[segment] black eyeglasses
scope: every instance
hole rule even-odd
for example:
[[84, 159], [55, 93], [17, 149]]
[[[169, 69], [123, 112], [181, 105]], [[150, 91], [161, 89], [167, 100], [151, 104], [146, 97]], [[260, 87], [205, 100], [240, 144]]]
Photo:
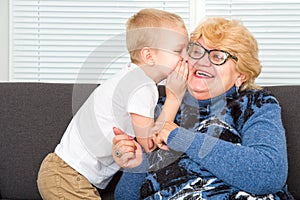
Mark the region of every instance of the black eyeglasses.
[[196, 42], [189, 42], [187, 50], [189, 56], [194, 59], [199, 60], [204, 57], [204, 56], [206, 52], [208, 53], [208, 57], [211, 63], [215, 65], [223, 65], [230, 57], [236, 61], [237, 63], [238, 59], [237, 57], [232, 55], [228, 52], [221, 50], [215, 50], [217, 49], [209, 50], [205, 49], [202, 45]]

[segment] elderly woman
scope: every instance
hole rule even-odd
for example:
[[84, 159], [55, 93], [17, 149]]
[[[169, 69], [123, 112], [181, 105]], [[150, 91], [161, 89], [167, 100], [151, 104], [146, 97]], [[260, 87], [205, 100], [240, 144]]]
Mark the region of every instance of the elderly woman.
[[[287, 189], [286, 182], [288, 169], [285, 133], [281, 119], [281, 109], [279, 103], [273, 95], [257, 86], [253, 83], [262, 70], [258, 57], [258, 48], [256, 40], [240, 21], [220, 18], [208, 18], [195, 29], [191, 36], [188, 47], [189, 63], [188, 91], [182, 101], [181, 106], [174, 122], [166, 122], [159, 130], [155, 138], [156, 143], [160, 149], [144, 156], [142, 164], [138, 165], [141, 159], [141, 148], [135, 141], [131, 140], [124, 134], [117, 135], [114, 140], [114, 149], [124, 153], [121, 157], [113, 156], [120, 166], [132, 168], [124, 172], [115, 192], [116, 199], [258, 199], [292, 199]], [[163, 104], [164, 99], [160, 99], [159, 103]], [[116, 133], [121, 131], [116, 129]]]

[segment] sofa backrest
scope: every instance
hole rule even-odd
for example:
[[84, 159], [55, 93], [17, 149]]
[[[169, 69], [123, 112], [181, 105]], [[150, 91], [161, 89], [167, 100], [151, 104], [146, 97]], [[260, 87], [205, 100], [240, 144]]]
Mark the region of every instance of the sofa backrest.
[[[97, 85], [81, 84], [77, 85], [71, 84], [27, 83], [0, 83], [0, 149], [0, 199], [40, 199], [36, 184], [37, 175], [41, 162], [46, 154], [53, 151], [73, 115]], [[286, 131], [289, 161], [289, 172], [288, 183], [290, 191], [292, 192], [296, 199], [300, 199], [300, 173], [300, 136], [298, 133], [300, 129], [300, 123], [298, 123], [300, 103], [298, 98], [300, 95], [300, 86], [278, 86], [265, 88], [274, 93], [282, 107], [283, 120]], [[160, 87], [160, 93], [164, 94], [164, 88]]]
[[288, 181], [287, 181], [289, 189], [296, 199], [300, 199], [300, 139], [300, 124], [299, 120], [300, 116], [300, 85], [296, 86], [274, 86], [265, 88], [273, 93], [278, 100], [282, 108], [282, 118], [283, 122], [286, 132], [289, 168]]
[[73, 115], [95, 87], [96, 85], [53, 84], [42, 83], [0, 83], [0, 138], [0, 145], [1, 149], [0, 154], [0, 193], [3, 199], [41, 199], [38, 191], [36, 182], [38, 170], [42, 160], [47, 153], [52, 152], [59, 141], [65, 129]]

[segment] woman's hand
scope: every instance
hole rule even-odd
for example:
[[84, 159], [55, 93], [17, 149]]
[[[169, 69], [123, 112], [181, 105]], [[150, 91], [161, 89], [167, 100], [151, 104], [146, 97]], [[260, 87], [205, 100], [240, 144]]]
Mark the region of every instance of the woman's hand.
[[167, 77], [166, 84], [166, 95], [167, 99], [174, 100], [176, 100], [178, 104], [179, 105], [180, 105], [184, 95], [186, 91], [187, 86], [188, 70], [188, 61], [179, 61], [174, 71]]
[[156, 129], [155, 134], [154, 141], [155, 143], [160, 149], [169, 150], [167, 143], [168, 137], [171, 132], [172, 131], [178, 127], [178, 125], [172, 122], [168, 121], [166, 121], [160, 129], [158, 124], [155, 128]]
[[113, 140], [112, 154], [115, 161], [120, 167], [125, 168], [132, 168], [136, 167], [140, 165], [142, 161], [142, 149], [140, 145], [135, 141], [133, 137], [126, 135], [123, 131], [119, 129], [114, 127], [113, 130], [115, 136]]

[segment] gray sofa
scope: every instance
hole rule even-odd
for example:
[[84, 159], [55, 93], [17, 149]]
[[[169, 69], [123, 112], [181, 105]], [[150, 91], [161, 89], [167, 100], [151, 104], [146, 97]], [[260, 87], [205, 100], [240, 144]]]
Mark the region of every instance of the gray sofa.
[[[1, 174], [0, 181], [0, 199], [27, 199], [25, 200], [41, 199], [38, 192], [36, 182], [38, 169], [42, 160], [47, 153], [52, 152], [73, 115], [91, 92], [98, 85], [86, 84], [65, 84], [43, 83], [0, 83], [0, 149], [0, 170]], [[288, 185], [290, 190], [296, 199], [300, 199], [300, 125], [299, 121], [300, 115], [300, 86], [273, 86], [265, 89], [271, 90], [280, 102], [282, 107], [283, 120], [286, 131], [288, 149], [289, 167]], [[113, 189], [121, 173], [118, 173], [105, 191], [102, 191], [104, 200], [109, 199], [113, 199]], [[160, 86], [160, 93], [163, 94], [164, 88]]]

